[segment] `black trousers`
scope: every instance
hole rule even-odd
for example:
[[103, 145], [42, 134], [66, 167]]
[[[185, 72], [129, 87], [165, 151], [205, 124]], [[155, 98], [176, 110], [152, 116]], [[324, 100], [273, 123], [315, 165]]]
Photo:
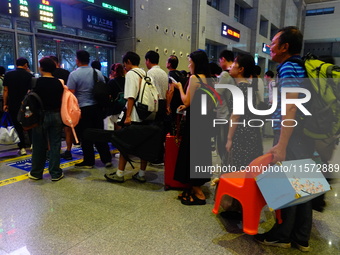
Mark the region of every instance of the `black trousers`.
[[[281, 209], [282, 224], [278, 224], [273, 227], [273, 229], [268, 232], [268, 240], [278, 240], [282, 242], [289, 242], [293, 240], [299, 242], [309, 242], [312, 226], [312, 201], [308, 201], [308, 202], [294, 206]], [[310, 158], [312, 157], [314, 150], [314, 141], [306, 136], [300, 133], [293, 133], [289, 141], [286, 152], [286, 160], [292, 160]], [[280, 131], [274, 131], [274, 146], [278, 142], [280, 135]]]
[[78, 125], [76, 127], [77, 134], [80, 139], [84, 157], [84, 162], [88, 165], [94, 165], [95, 161], [94, 148], [94, 144], [98, 152], [101, 160], [104, 164], [110, 162], [112, 158], [109, 147], [107, 142], [94, 142], [86, 137], [84, 135], [84, 131], [88, 128], [104, 129], [104, 125], [102, 117], [101, 110], [98, 105], [93, 105], [91, 106], [81, 107], [81, 118]]

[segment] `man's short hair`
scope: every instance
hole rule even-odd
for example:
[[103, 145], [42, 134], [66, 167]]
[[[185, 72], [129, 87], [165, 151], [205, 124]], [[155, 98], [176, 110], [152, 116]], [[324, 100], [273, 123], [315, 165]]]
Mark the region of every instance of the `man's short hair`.
[[25, 64], [29, 64], [28, 60], [25, 58], [21, 57], [17, 59], [16, 62], [16, 66], [24, 66]]
[[92, 61], [91, 66], [91, 67], [96, 69], [100, 71], [101, 71], [101, 66], [102, 68], [100, 61], [96, 60], [94, 61]]
[[262, 70], [260, 66], [256, 65], [255, 65], [254, 69], [254, 73], [258, 76], [260, 75]]
[[265, 73], [265, 75], [270, 77], [273, 78], [274, 78], [274, 74], [273, 71], [269, 70]]
[[229, 61], [233, 62], [234, 60], [234, 55], [232, 51], [226, 50], [224, 50], [220, 53], [219, 58], [219, 59], [224, 58], [227, 60], [225, 61], [231, 62]]
[[59, 62], [59, 61], [58, 57], [54, 56], [50, 56], [50, 57], [57, 65]]
[[128, 63], [128, 60], [130, 60], [131, 64], [135, 66], [139, 66], [140, 62], [140, 58], [139, 55], [134, 52], [130, 51], [128, 51], [123, 57], [123, 63]]
[[159, 62], [159, 54], [156, 52], [151, 50], [147, 52], [145, 56], [146, 61], [147, 59], [151, 62], [150, 63], [154, 64], [158, 64]]
[[39, 60], [40, 68], [41, 66], [42, 71], [52, 73], [55, 71], [56, 67], [56, 63], [49, 57], [43, 57], [43, 58]]
[[83, 50], [78, 50], [76, 53], [77, 60], [83, 64], [89, 64], [90, 60], [90, 55], [87, 51]]
[[172, 69], [176, 69], [178, 66], [179, 61], [178, 60], [177, 56], [173, 55], [170, 55], [167, 61], [170, 65]]
[[0, 67], [0, 76], [4, 75], [6, 72], [6, 71], [5, 67], [1, 66]]
[[209, 65], [210, 71], [213, 76], [218, 75], [222, 72], [222, 68], [216, 63], [214, 62], [210, 62]]
[[281, 32], [281, 33], [278, 40], [280, 45], [287, 43], [289, 44], [288, 53], [292, 54], [290, 55], [300, 54], [301, 50], [302, 50], [303, 40], [303, 36], [300, 30], [295, 26], [289, 26], [281, 29], [277, 32]]

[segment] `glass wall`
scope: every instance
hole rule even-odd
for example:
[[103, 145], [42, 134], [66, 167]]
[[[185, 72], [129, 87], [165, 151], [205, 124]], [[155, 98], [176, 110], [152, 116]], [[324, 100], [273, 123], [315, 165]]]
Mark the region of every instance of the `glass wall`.
[[56, 41], [51, 38], [38, 38], [36, 39], [37, 47], [37, 54], [38, 60], [46, 56], [52, 56], [50, 55], [56, 56], [57, 52]]
[[101, 62], [102, 66], [101, 70], [104, 76], [108, 76], [108, 72], [109, 64], [110, 62], [111, 64], [112, 60], [109, 56], [113, 55], [112, 54], [112, 50], [110, 48], [99, 46], [87, 44], [82, 44], [81, 47], [81, 49], [88, 51], [90, 55], [90, 63], [95, 60], [97, 60]]
[[18, 34], [18, 57], [23, 57], [27, 59], [31, 68], [35, 66], [34, 64], [33, 53], [32, 36], [28, 35], [26, 35]]
[[24, 19], [26, 20], [18, 19], [16, 21], [17, 26], [16, 26], [18, 30], [29, 32], [31, 32], [31, 29], [30, 20]]
[[98, 47], [98, 59], [101, 63], [102, 67], [101, 70], [103, 74], [104, 75], [108, 77], [109, 71], [109, 67], [110, 69], [109, 63], [112, 63], [112, 58], [109, 56], [112, 56], [112, 50], [108, 48], [104, 47]]
[[12, 28], [12, 22], [11, 17], [3, 16], [1, 14], [0, 19], [0, 27], [8, 28]]
[[7, 71], [8, 70], [14, 68], [15, 62], [15, 47], [13, 47], [15, 44], [14, 37], [14, 33], [5, 32], [1, 32], [0, 35], [0, 65], [5, 67]]
[[60, 61], [61, 67], [71, 72], [77, 68], [76, 63], [76, 52], [78, 49], [78, 43], [69, 41], [61, 41], [60, 44], [60, 53], [58, 56]]

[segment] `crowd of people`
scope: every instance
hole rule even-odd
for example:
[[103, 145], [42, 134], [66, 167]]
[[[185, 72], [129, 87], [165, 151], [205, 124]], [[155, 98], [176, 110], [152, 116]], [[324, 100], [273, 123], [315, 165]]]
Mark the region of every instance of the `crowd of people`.
[[[152, 123], [163, 130], [162, 148], [164, 149], [165, 136], [177, 126], [179, 112], [183, 116], [180, 127], [182, 136], [178, 155], [176, 162], [174, 179], [182, 183], [188, 184], [190, 188], [183, 191], [178, 197], [183, 205], [206, 205], [206, 196], [201, 187], [210, 180], [210, 174], [193, 178], [194, 165], [212, 165], [211, 142], [213, 133], [218, 155], [222, 165], [233, 165], [239, 168], [246, 166], [253, 160], [264, 153], [263, 149], [261, 128], [239, 124], [254, 117], [246, 105], [243, 115], [234, 114], [232, 93], [227, 89], [216, 89], [221, 100], [213, 110], [208, 109], [208, 114], [202, 116], [201, 107], [201, 99], [204, 92], [203, 85], [230, 84], [238, 87], [242, 92], [246, 103], [250, 95], [253, 101], [260, 100], [269, 106], [272, 104], [273, 88], [278, 87], [278, 106], [273, 115], [275, 119], [291, 121], [296, 119], [300, 113], [294, 104], [287, 105], [287, 115], [281, 115], [281, 89], [287, 87], [301, 87], [305, 84], [288, 82], [288, 78], [307, 77], [304, 68], [292, 59], [299, 58], [302, 45], [302, 33], [295, 27], [287, 27], [280, 30], [272, 39], [271, 50], [271, 60], [278, 63], [277, 74], [282, 82], [277, 83], [274, 78], [274, 72], [269, 70], [264, 74], [264, 81], [260, 78], [261, 68], [255, 65], [254, 58], [248, 54], [238, 54], [235, 58], [233, 52], [224, 49], [219, 56], [219, 67], [214, 64], [210, 64], [207, 54], [201, 50], [193, 51], [188, 58], [188, 73], [178, 70], [178, 58], [173, 54], [166, 61], [167, 74], [159, 65], [159, 53], [149, 50], [144, 57], [147, 72], [140, 67], [141, 58], [137, 53], [129, 51], [123, 56], [122, 63], [113, 63], [109, 79], [103, 76], [99, 60], [91, 63], [88, 51], [80, 50], [76, 53], [77, 69], [70, 73], [60, 67], [57, 57], [44, 57], [39, 62], [40, 77], [32, 89], [32, 77], [27, 59], [19, 58], [16, 62], [16, 69], [7, 73], [1, 68], [1, 86], [3, 86], [3, 110], [10, 112], [20, 139], [18, 146], [20, 155], [25, 155], [30, 144], [25, 144], [24, 131], [16, 117], [22, 100], [29, 90], [33, 89], [42, 99], [45, 109], [45, 116], [43, 124], [29, 131], [29, 139], [32, 143], [32, 169], [28, 174], [29, 178], [36, 180], [42, 179], [46, 157], [49, 156], [49, 171], [52, 181], [58, 181], [65, 176], [60, 168], [60, 157], [72, 159], [71, 151], [73, 140], [71, 129], [64, 126], [61, 120], [60, 110], [64, 82], [77, 98], [81, 111], [81, 119], [76, 128], [77, 134], [80, 139], [83, 153], [83, 161], [75, 165], [76, 168], [92, 169], [95, 164], [95, 146], [106, 168], [112, 168], [112, 156], [107, 142], [95, 141], [84, 135], [88, 128], [104, 130], [104, 124], [99, 105], [93, 95], [93, 72], [97, 72], [98, 79], [108, 84], [113, 99], [123, 92], [126, 103], [124, 110], [116, 107], [110, 110], [108, 119], [116, 130], [133, 125], [150, 125], [150, 120], [143, 121], [136, 110], [135, 102], [139, 94], [142, 77], [150, 76], [158, 92], [158, 111]], [[294, 242], [301, 251], [308, 251], [312, 222], [312, 210], [311, 201], [302, 204], [282, 209], [282, 224], [275, 225], [272, 230], [265, 234], [256, 236], [256, 240], [263, 244], [287, 248]], [[269, 152], [273, 154], [273, 162], [296, 159], [311, 158], [313, 154], [313, 140], [307, 138], [302, 132], [291, 125], [281, 126], [279, 122], [274, 122], [274, 144]], [[118, 170], [104, 175], [107, 181], [115, 183], [125, 182], [124, 173], [128, 159], [119, 154]], [[131, 178], [143, 184], [147, 181], [145, 173], [147, 166], [147, 161], [141, 157], [140, 168]], [[220, 125], [211, 131], [213, 118], [230, 120], [235, 125]], [[60, 155], [62, 131], [64, 129], [67, 150]], [[288, 93], [287, 98], [294, 99], [299, 97], [299, 93]], [[253, 88], [253, 94], [248, 94], [248, 88]], [[160, 158], [156, 163], [163, 163]], [[194, 125], [198, 119], [199, 125]]]

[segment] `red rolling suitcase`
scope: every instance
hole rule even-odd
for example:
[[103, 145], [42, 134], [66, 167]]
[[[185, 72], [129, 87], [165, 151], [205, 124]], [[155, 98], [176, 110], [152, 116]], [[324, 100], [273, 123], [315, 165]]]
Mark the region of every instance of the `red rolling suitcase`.
[[175, 180], [174, 179], [174, 175], [177, 158], [178, 152], [179, 151], [180, 139], [178, 139], [178, 136], [171, 136], [169, 133], [166, 137], [165, 146], [165, 159], [164, 164], [165, 162], [164, 171], [164, 180], [165, 190], [174, 189], [182, 189], [189, 188], [188, 184], [184, 184]]

